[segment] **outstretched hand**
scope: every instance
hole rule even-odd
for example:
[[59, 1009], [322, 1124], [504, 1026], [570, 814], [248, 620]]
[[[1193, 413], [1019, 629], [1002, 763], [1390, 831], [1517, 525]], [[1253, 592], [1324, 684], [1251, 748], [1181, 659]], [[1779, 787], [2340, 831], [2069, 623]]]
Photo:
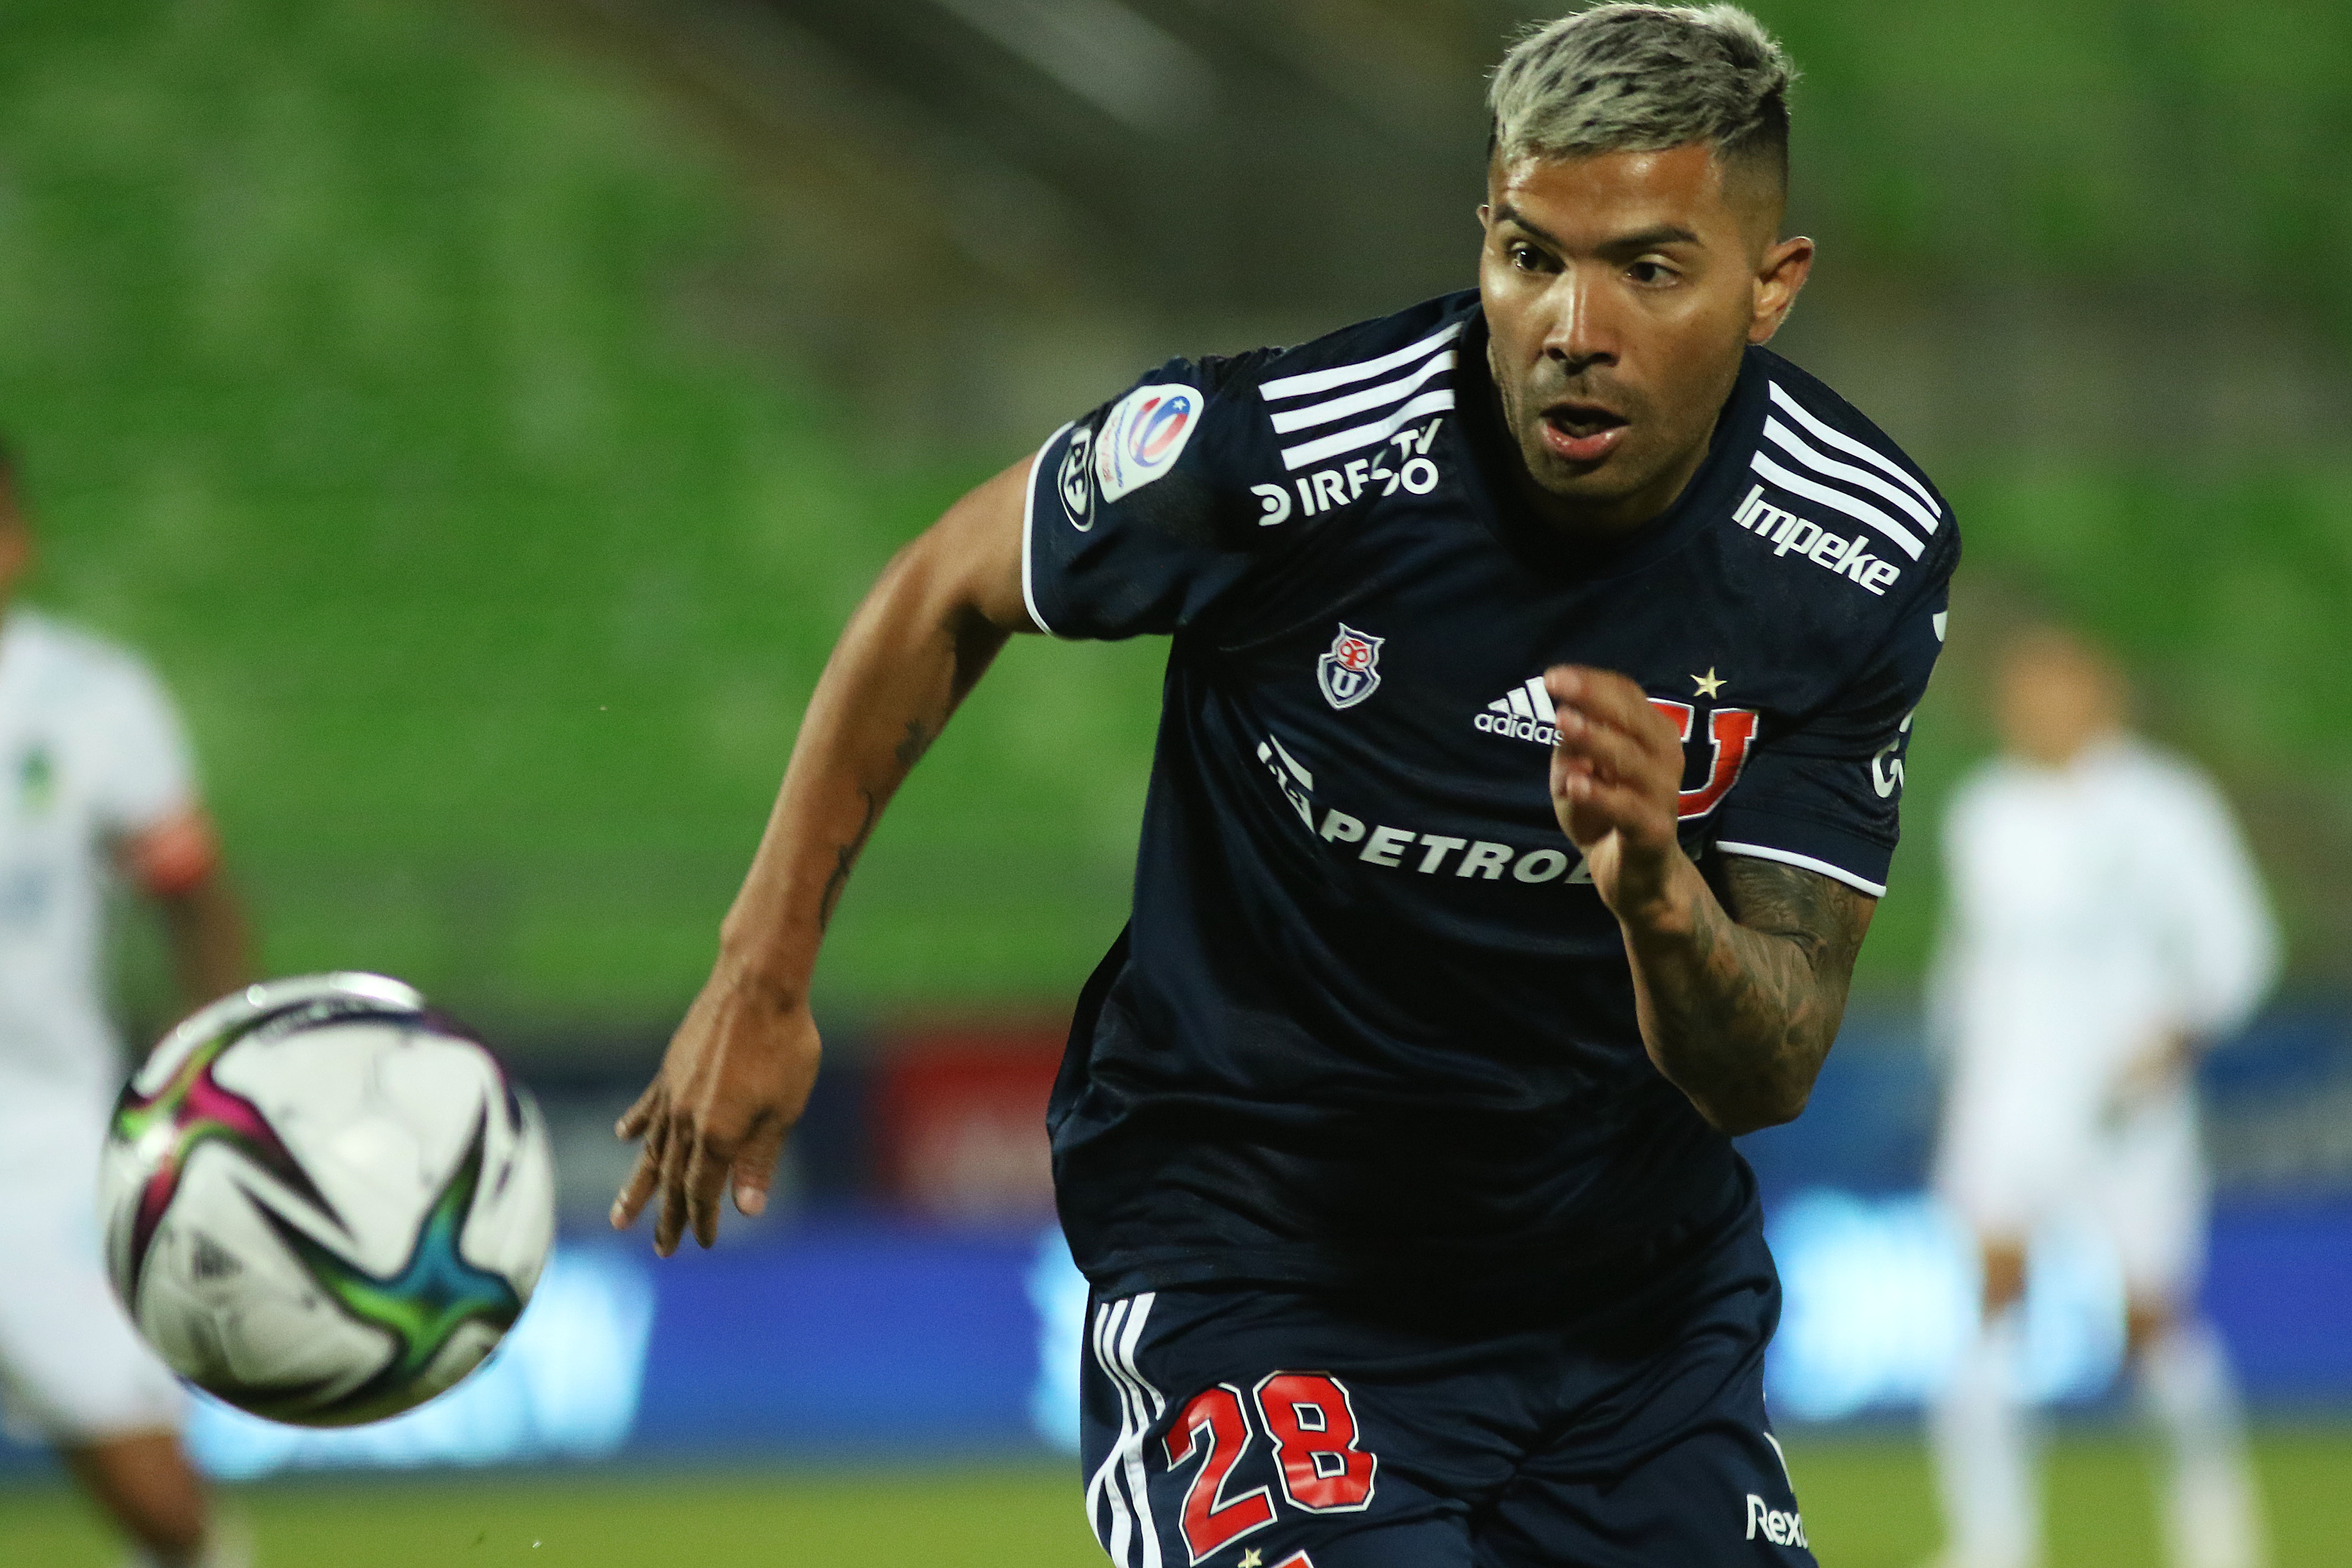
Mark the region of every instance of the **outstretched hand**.
[[1677, 838], [1679, 794], [1684, 764], [1683, 742], [1674, 724], [1633, 680], [1612, 671], [1562, 664], [1546, 671], [1545, 684], [1554, 704], [1557, 736], [1549, 769], [1550, 795], [1562, 830], [1583, 854], [1596, 889], [1612, 912], [1629, 919], [1667, 896], [1676, 862], [1682, 859]]
[[688, 1227], [706, 1249], [717, 1237], [722, 1194], [730, 1186], [739, 1213], [752, 1217], [763, 1210], [786, 1135], [803, 1111], [817, 1069], [821, 1042], [808, 1009], [721, 967], [706, 984], [674, 1037], [653, 1082], [615, 1127], [620, 1139], [644, 1141], [636, 1166], [616, 1198], [610, 1218], [616, 1230], [630, 1227], [657, 1191], [661, 1201], [653, 1236], [656, 1252], [669, 1257]]

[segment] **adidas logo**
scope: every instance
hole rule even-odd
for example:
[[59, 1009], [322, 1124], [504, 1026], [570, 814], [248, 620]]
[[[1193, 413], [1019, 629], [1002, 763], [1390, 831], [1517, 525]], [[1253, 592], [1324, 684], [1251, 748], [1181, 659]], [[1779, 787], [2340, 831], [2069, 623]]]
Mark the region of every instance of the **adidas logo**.
[[1558, 740], [1553, 722], [1555, 710], [1541, 677], [1531, 677], [1490, 704], [1475, 717], [1474, 727], [1483, 731], [1537, 742], [1549, 748]]

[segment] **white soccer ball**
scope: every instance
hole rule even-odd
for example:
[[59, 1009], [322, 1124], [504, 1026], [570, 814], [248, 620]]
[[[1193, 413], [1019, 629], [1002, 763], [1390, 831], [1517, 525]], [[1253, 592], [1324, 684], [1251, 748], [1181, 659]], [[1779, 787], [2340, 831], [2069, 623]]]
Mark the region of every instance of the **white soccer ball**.
[[197, 1012], [166, 1037], [123, 1089], [110, 1125], [100, 1184], [110, 1275], [132, 1320], [169, 1365], [198, 1387], [257, 1415], [312, 1426], [357, 1424], [404, 1411], [456, 1384], [494, 1348], [527, 1303], [551, 1247], [553, 1174], [549, 1142], [536, 1105], [485, 1047], [399, 981], [364, 973], [332, 973], [257, 984]]

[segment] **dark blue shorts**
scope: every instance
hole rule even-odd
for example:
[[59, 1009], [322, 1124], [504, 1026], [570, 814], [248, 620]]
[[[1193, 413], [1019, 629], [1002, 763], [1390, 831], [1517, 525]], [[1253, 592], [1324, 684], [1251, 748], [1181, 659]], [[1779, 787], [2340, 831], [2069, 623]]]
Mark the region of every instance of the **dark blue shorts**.
[[1092, 1303], [1084, 1379], [1083, 1447], [1089, 1521], [1113, 1563], [1129, 1568], [1492, 1568], [1812, 1565], [1791, 1486], [1764, 1410], [1761, 1363], [1780, 1308], [1779, 1280], [1752, 1215], [1687, 1268], [1607, 1310], [1519, 1312], [1517, 1321], [1396, 1308], [1391, 1301], [1234, 1286], [1173, 1289]]

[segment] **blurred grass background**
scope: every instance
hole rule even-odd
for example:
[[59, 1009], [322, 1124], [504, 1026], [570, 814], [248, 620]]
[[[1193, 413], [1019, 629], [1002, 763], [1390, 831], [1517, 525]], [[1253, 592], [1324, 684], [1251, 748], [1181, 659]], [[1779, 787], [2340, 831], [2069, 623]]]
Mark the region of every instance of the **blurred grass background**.
[[[535, 1568], [600, 1568], [676, 1563], [728, 1568], [854, 1561], [876, 1568], [928, 1568], [950, 1563], [978, 1568], [1081, 1568], [1105, 1561], [1083, 1523], [1076, 1478], [1059, 1468], [950, 1466], [917, 1473], [813, 1471], [740, 1477], [634, 1474], [593, 1482], [495, 1475], [455, 1480], [283, 1483], [244, 1490], [238, 1499], [266, 1563], [334, 1563], [339, 1568], [411, 1568], [419, 1563], [515, 1563]], [[1813, 1442], [1790, 1456], [1816, 1555], [1838, 1568], [1915, 1568], [1937, 1544], [1930, 1482], [1920, 1456], [1906, 1445], [1849, 1441]], [[2158, 1479], [2139, 1449], [2110, 1439], [2077, 1438], [2055, 1446], [2049, 1477], [2050, 1561], [2072, 1568], [2141, 1568], [2162, 1558], [2149, 1501]], [[2352, 1447], [2343, 1436], [2305, 1433], [2267, 1437], [2259, 1455], [2279, 1568], [2323, 1568], [2341, 1561], [2340, 1542], [2352, 1525], [2352, 1498], [2340, 1484]], [[94, 1568], [118, 1560], [78, 1499], [58, 1493], [0, 1495], [0, 1568]]]
[[[0, 71], [5, 213], [0, 237], [0, 413], [21, 452], [47, 557], [34, 595], [145, 649], [185, 701], [236, 869], [258, 903], [271, 971], [359, 965], [412, 975], [465, 1009], [545, 1027], [662, 1016], [692, 994], [835, 629], [888, 553], [984, 468], [973, 454], [858, 444], [814, 391], [681, 324], [664, 287], [727, 237], [727, 193], [710, 158], [620, 85], [550, 59], [479, 7], [425, 3], [236, 4], [196, 5], [16, 5]], [[827, 981], [851, 996], [1024, 997], [1073, 984], [1114, 922], [1152, 721], [1149, 652], [1007, 661], [986, 711], [941, 752], [940, 786], [915, 791], [858, 889], [877, 909], [833, 953]]]
[[[955, 494], [1163, 353], [1296, 337], [1467, 279], [1478, 172], [1477, 75], [1520, 7], [1414, 0], [1138, 7], [1169, 48], [1216, 69], [1200, 91], [1079, 142], [1047, 52], [913, 0], [845, 10], [791, 1], [202, 0], [15, 0], [0, 72], [0, 419], [19, 448], [47, 552], [34, 595], [147, 650], [186, 701], [237, 870], [259, 906], [271, 970], [383, 967], [525, 1038], [656, 1034], [693, 991], [835, 630], [882, 561]], [[1927, 461], [1955, 500], [1969, 541], [1953, 658], [1919, 725], [1908, 848], [1864, 959], [1864, 987], [1901, 996], [1925, 962], [1936, 899], [1926, 831], [1948, 781], [1982, 743], [1968, 706], [1971, 629], [2023, 592], [2082, 616], [2122, 644], [2147, 677], [2152, 726], [2213, 765], [2244, 802], [2292, 921], [2298, 977], [2336, 985], [2352, 963], [2352, 660], [2341, 656], [2352, 577], [2352, 276], [2334, 261], [2352, 237], [2352, 10], [2315, 0], [2221, 12], [2179, 1], [1867, 6], [1785, 0], [1759, 6], [1803, 61], [1795, 222], [1823, 239], [1823, 265], [1782, 347], [1825, 374]], [[876, 840], [824, 961], [824, 996], [850, 1010], [1063, 1005], [1119, 921], [1157, 698], [1158, 650], [1022, 643], [951, 729]]]

